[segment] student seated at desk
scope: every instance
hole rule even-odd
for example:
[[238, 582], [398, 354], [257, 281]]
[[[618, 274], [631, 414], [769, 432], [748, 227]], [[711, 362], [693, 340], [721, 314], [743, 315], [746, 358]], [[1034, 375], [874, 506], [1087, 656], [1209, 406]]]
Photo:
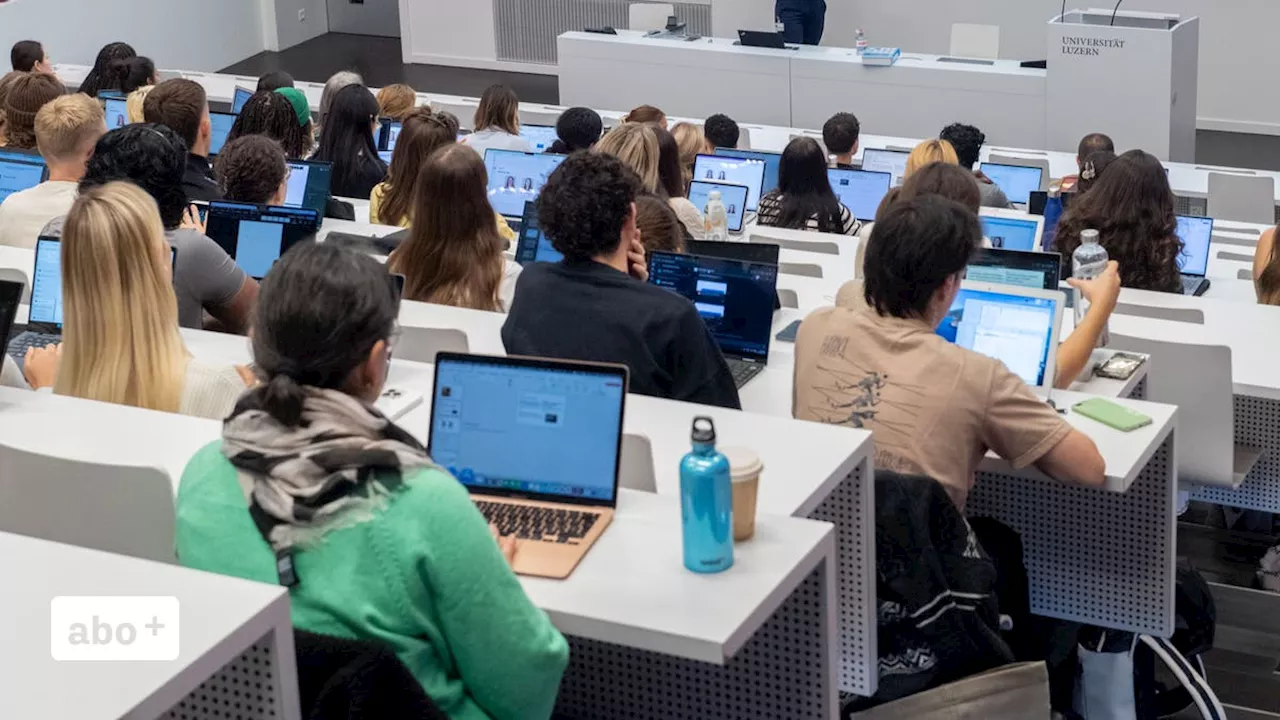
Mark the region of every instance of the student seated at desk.
[[1106, 151], [1098, 151], [1088, 156], [1081, 166], [1080, 174], [1075, 183], [1075, 193], [1079, 195], [1085, 193], [1095, 185], [1102, 174], [1118, 157], [1112, 152]]
[[[1078, 146], [1076, 160], [1078, 169], [1082, 175], [1085, 171], [1086, 163], [1093, 154], [1101, 152], [1109, 153], [1111, 157], [1115, 158], [1115, 148], [1114, 143], [1110, 137], [1101, 133], [1091, 133], [1082, 138]], [[1061, 182], [1061, 187], [1064, 192], [1081, 191], [1078, 187], [1080, 176], [1065, 176]]]
[[338, 91], [328, 112], [313, 159], [332, 163], [332, 195], [367, 200], [373, 188], [385, 179], [388, 169], [378, 155], [374, 132], [379, 123], [377, 103], [372, 93], [363, 85], [351, 84]]
[[681, 165], [683, 185], [687, 188], [692, 179], [693, 170], [698, 154], [714, 154], [715, 148], [706, 137], [701, 126], [687, 122], [681, 122], [672, 127], [671, 132], [677, 143]]
[[158, 74], [153, 61], [149, 58], [142, 56], [137, 56], [132, 58], [114, 61], [108, 66], [103, 85], [99, 90], [115, 90], [127, 96], [142, 87], [158, 85], [159, 79]]
[[869, 429], [876, 443], [875, 467], [932, 477], [943, 485], [962, 511], [978, 465], [989, 447], [1018, 469], [1031, 465], [1062, 481], [1097, 487], [1105, 482], [1105, 463], [1091, 440], [1073, 428], [999, 361], [949, 343], [934, 331], [952, 305], [971, 257], [982, 239], [980, 223], [971, 209], [939, 196], [923, 196], [893, 203], [880, 216], [867, 253], [866, 309], [823, 308], [806, 317], [797, 336], [793, 413], [795, 418]]
[[760, 198], [757, 221], [759, 225], [837, 234], [856, 235], [861, 227], [860, 223], [837, 197], [831, 187], [827, 172], [828, 166], [827, 157], [816, 140], [808, 137], [796, 137], [789, 142], [780, 159], [777, 188]]
[[[660, 109], [651, 105], [641, 105], [633, 109], [627, 114], [621, 118], [621, 123], [638, 123], [640, 124], [649, 123], [657, 125], [664, 129], [668, 129], [668, 120], [666, 114]], [[711, 116], [714, 118], [723, 116]]]
[[134, 123], [145, 122], [145, 99], [155, 87], [154, 85], [145, 85], [138, 88], [129, 94], [126, 99], [126, 115], [127, 123], [131, 124]]
[[129, 44], [122, 42], [112, 42], [102, 47], [96, 56], [93, 66], [79, 86], [78, 92], [96, 100], [99, 91], [104, 87], [103, 83], [107, 78], [107, 72], [112, 63], [119, 60], [126, 60], [137, 56], [136, 52]]
[[538, 203], [538, 223], [556, 251], [565, 257], [561, 263], [533, 263], [524, 269], [517, 284], [515, 298], [501, 333], [508, 354], [627, 364], [630, 369], [630, 392], [736, 409], [740, 407], [736, 386], [717, 344], [691, 302], [672, 292], [649, 284], [640, 234], [636, 225], [636, 199], [640, 192], [639, 178], [618, 159], [602, 152], [572, 154], [551, 174]]
[[3, 111], [9, 91], [17, 80], [27, 75], [27, 73], [18, 71], [13, 71], [0, 78], [0, 147], [5, 147], [7, 146], [5, 113]]
[[[392, 648], [437, 705], [454, 720], [548, 719], [568, 657], [568, 645], [543, 612], [531, 604], [508, 564], [515, 551], [514, 538], [496, 539], [464, 487], [433, 462], [419, 442], [372, 407], [384, 384], [397, 329], [395, 292], [385, 268], [366, 255], [324, 244], [303, 244], [283, 256], [266, 276], [254, 323], [253, 352], [264, 383], [246, 393], [222, 427], [222, 439], [202, 448], [188, 464], [178, 490], [176, 540], [178, 560], [185, 566], [288, 587], [293, 625], [314, 633], [382, 642]], [[277, 556], [290, 556], [297, 582], [291, 585], [277, 572]]]
[[287, 196], [289, 170], [283, 150], [277, 142], [263, 135], [249, 135], [226, 143], [215, 162], [215, 168], [222, 194], [227, 201], [278, 206], [283, 205]]
[[658, 162], [658, 184], [661, 195], [665, 195], [670, 206], [676, 214], [688, 235], [694, 239], [703, 239], [705, 235], [705, 222], [703, 214], [686, 196], [687, 188], [681, 164], [679, 146], [671, 133], [653, 125], [652, 129], [657, 141], [659, 153]]
[[0, 245], [33, 249], [42, 228], [53, 219], [66, 214], [76, 197], [77, 184], [85, 173], [85, 168], [97, 142], [106, 131], [103, 110], [98, 102], [82, 95], [74, 94], [56, 98], [41, 108], [36, 117], [35, 129], [38, 146], [49, 171], [49, 179], [36, 186], [10, 195], [0, 206]]
[[[893, 203], [927, 195], [938, 195], [958, 203], [976, 213], [980, 210], [981, 199], [979, 190], [970, 173], [951, 162], [941, 160], [916, 167], [909, 165], [904, 184], [898, 188], [890, 188], [877, 209], [877, 218]], [[867, 248], [876, 222], [864, 225], [858, 234], [859, 240], [855, 261], [858, 277], [865, 277], [865, 260]], [[934, 154], [930, 149], [922, 152], [922, 148], [950, 147], [943, 141], [934, 140], [919, 144], [910, 157], [915, 158]]]
[[1056, 232], [1056, 246], [1062, 255], [1064, 276], [1070, 276], [1072, 254], [1080, 244], [1080, 232], [1092, 228], [1099, 232], [1099, 242], [1106, 250], [1110, 259], [1118, 261], [1123, 287], [1181, 294], [1183, 286], [1178, 261], [1184, 245], [1177, 235], [1176, 202], [1163, 167], [1157, 158], [1140, 150], [1133, 150], [1123, 154], [1107, 167], [1090, 190], [1074, 199], [1060, 220]]
[[974, 126], [956, 123], [945, 127], [938, 137], [952, 145], [957, 155], [961, 167], [971, 170], [978, 181], [984, 207], [1009, 208], [1014, 207], [1001, 188], [988, 178], [979, 169], [975, 169], [978, 164], [982, 147], [985, 142], [985, 134]]
[[528, 153], [533, 152], [533, 145], [519, 134], [519, 99], [515, 92], [505, 85], [491, 85], [483, 94], [474, 116], [474, 132], [464, 137], [462, 143], [474, 150], [483, 158], [488, 148], [511, 150]]
[[722, 114], [713, 114], [704, 121], [704, 133], [710, 146], [709, 152], [713, 153], [715, 148], [737, 149], [741, 138], [741, 130], [738, 124], [726, 115]]
[[146, 192], [127, 182], [113, 182], [84, 190], [66, 217], [61, 240], [64, 316], [61, 345], [29, 350], [23, 368], [32, 389], [52, 386], [56, 394], [215, 419], [225, 418], [252, 377], [248, 370], [224, 363], [211, 363], [191, 358], [180, 336], [173, 286], [170, 251], [156, 204]]
[[315, 131], [317, 136], [321, 133], [326, 122], [332, 106], [337, 94], [349, 85], [364, 85], [364, 80], [360, 74], [349, 71], [339, 71], [331, 76], [325, 83], [323, 88], [316, 118]]
[[487, 192], [488, 178], [484, 162], [475, 153], [460, 145], [454, 144], [431, 154], [419, 177], [413, 221], [406, 240], [387, 259], [388, 270], [405, 275], [404, 299], [490, 311], [506, 311], [511, 305], [521, 266], [504, 257], [505, 242], [497, 230]]
[[824, 125], [822, 130], [824, 143], [831, 158], [832, 167], [840, 168], [853, 168], [853, 157], [857, 154], [859, 147], [860, 124], [856, 116], [851, 113], [841, 112], [832, 116]]
[[188, 149], [181, 189], [190, 200], [207, 202], [221, 197], [208, 156], [212, 145], [212, 127], [205, 89], [198, 83], [180, 77], [160, 83], [147, 96], [144, 102], [144, 115], [146, 122], [167, 126], [182, 139]]
[[287, 157], [292, 160], [304, 159], [310, 155], [313, 144], [313, 131], [309, 105], [303, 92], [290, 87], [275, 91], [258, 92], [247, 101], [231, 127], [227, 137], [227, 145], [243, 136], [262, 135], [279, 142]]
[[5, 117], [5, 133], [6, 147], [17, 149], [36, 149], [35, 119], [40, 109], [53, 100], [65, 94], [65, 89], [55, 76], [42, 73], [28, 73], [16, 79], [10, 86], [0, 109]]
[[10, 56], [12, 70], [22, 72], [39, 72], [49, 74], [54, 74], [54, 68], [45, 50], [40, 42], [33, 40], [22, 40], [17, 42], [12, 46]]
[[295, 80], [291, 74], [282, 70], [276, 70], [261, 75], [258, 81], [255, 92], [271, 92], [283, 88], [295, 88]]
[[684, 226], [669, 204], [659, 196], [650, 194], [640, 194], [635, 201], [637, 218], [636, 223], [646, 252], [659, 251], [681, 253], [685, 252], [685, 240], [689, 238]]
[[1256, 248], [1253, 264], [1253, 277], [1258, 304], [1280, 305], [1280, 256], [1277, 255], [1275, 239], [1277, 231], [1275, 226], [1262, 233]]
[[390, 118], [396, 121], [403, 121], [415, 108], [417, 104], [417, 95], [413, 88], [403, 83], [396, 83], [382, 88], [377, 92], [376, 98], [381, 116]]
[[555, 124], [557, 138], [545, 152], [555, 154], [569, 154], [576, 151], [591, 149], [600, 138], [603, 130], [602, 118], [593, 109], [584, 107], [572, 107], [561, 113]]

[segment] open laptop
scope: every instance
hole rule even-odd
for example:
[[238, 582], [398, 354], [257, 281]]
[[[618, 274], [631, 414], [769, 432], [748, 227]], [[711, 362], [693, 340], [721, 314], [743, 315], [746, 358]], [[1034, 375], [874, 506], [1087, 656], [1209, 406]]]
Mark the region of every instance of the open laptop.
[[877, 210], [884, 197], [889, 191], [893, 176], [890, 172], [876, 172], [864, 170], [837, 168], [829, 168], [827, 172], [830, 185], [840, 202], [848, 208], [855, 218], [861, 221], [873, 221]]
[[1056, 375], [1056, 357], [1065, 298], [1061, 291], [1025, 288], [976, 282], [965, 280], [948, 313], [936, 330], [937, 334], [952, 343], [998, 360], [1031, 387], [1052, 390]]
[[552, 126], [531, 124], [520, 124], [519, 129], [519, 135], [530, 143], [536, 153], [545, 153], [558, 138], [556, 128]]
[[58, 238], [42, 237], [37, 240], [35, 254], [28, 320], [28, 330], [15, 337], [8, 343], [7, 352], [21, 366], [28, 348], [45, 346], [60, 342], [63, 322], [63, 304], [60, 243]]
[[211, 135], [209, 155], [216, 156], [221, 150], [226, 141], [228, 136], [237, 117], [235, 114], [210, 111]]
[[40, 160], [25, 160], [0, 158], [0, 204], [10, 195], [34, 187], [47, 178], [48, 174], [47, 166]]
[[861, 166], [862, 170], [877, 172], [889, 172], [892, 176], [892, 182], [895, 187], [901, 185], [904, 181], [907, 164], [910, 153], [901, 151], [882, 149], [869, 149], [863, 149], [863, 157]]
[[1058, 253], [1024, 251], [995, 248], [979, 248], [967, 267], [966, 279], [977, 282], [1015, 286], [1036, 289], [1057, 290], [1060, 286], [1061, 259]]
[[742, 232], [747, 211], [746, 207], [749, 190], [746, 186], [726, 182], [699, 180], [694, 180], [690, 183], [688, 198], [693, 205], [701, 212], [705, 211], [711, 191], [720, 191], [721, 201], [726, 210], [729, 232], [737, 234]]
[[762, 160], [745, 157], [698, 154], [694, 162], [693, 180], [716, 181], [746, 186], [749, 190], [745, 208], [749, 212], [756, 212], [762, 192], [766, 163]]
[[402, 128], [402, 123], [387, 117], [379, 117], [380, 125], [376, 139], [379, 157], [386, 163], [390, 163], [395, 146]]
[[990, 243], [992, 247], [1012, 250], [1033, 251], [1042, 250], [1044, 217], [1004, 209], [980, 208], [979, 218], [984, 236]]
[[290, 169], [284, 206], [306, 208], [317, 211], [323, 216], [331, 191], [332, 163], [323, 161], [301, 160], [287, 160]]
[[489, 180], [488, 195], [490, 203], [496, 212], [509, 219], [520, 220], [523, 215], [526, 202], [535, 200], [552, 172], [567, 158], [563, 155], [540, 153], [527, 153], [518, 151], [490, 148], [485, 151], [485, 165]]
[[1042, 181], [1043, 169], [1038, 167], [1031, 167], [989, 163], [981, 163], [980, 167], [982, 172], [1003, 191], [1010, 202], [1024, 207], [1029, 204], [1031, 192], [1040, 190]]
[[513, 569], [517, 574], [562, 578], [570, 574], [610, 523], [616, 508], [628, 374], [626, 366], [513, 357], [492, 357], [442, 352], [437, 355], [427, 453], [469, 490], [479, 511], [504, 534], [518, 537]]
[[[738, 241], [726, 242], [699, 240], [686, 240], [686, 250], [689, 254], [734, 260], [775, 265], [779, 262], [780, 246], [775, 244], [750, 242], [746, 243]], [[782, 305], [775, 291], [774, 310], [781, 309]]]
[[754, 47], [778, 49], [796, 48], [797, 46], [785, 44], [782, 34], [775, 32], [757, 31], [740, 29], [738, 32], [739, 36], [738, 44], [744, 47]]
[[237, 86], [234, 91], [231, 109], [232, 114], [239, 115], [244, 106], [254, 94], [254, 92]]
[[649, 253], [649, 283], [683, 296], [692, 302], [714, 337], [727, 361], [737, 387], [741, 388], [766, 367], [771, 338], [778, 265], [654, 251]]
[[206, 235], [219, 244], [249, 276], [259, 280], [265, 276], [275, 262], [295, 244], [313, 239], [320, 224], [320, 214], [313, 209], [270, 206], [222, 201], [211, 201], [206, 222]]
[[104, 110], [104, 115], [105, 125], [108, 131], [124, 127], [129, 124], [126, 100], [115, 98], [104, 98], [102, 102]]
[[726, 148], [715, 148], [715, 155], [762, 161], [765, 166], [761, 190], [761, 194], [767, 194], [778, 187], [779, 170], [781, 159], [781, 153], [757, 150], [746, 150]]
[[522, 266], [535, 262], [547, 262], [554, 263], [559, 262], [563, 259], [563, 255], [555, 249], [539, 227], [537, 216], [536, 203], [527, 201], [518, 237], [515, 258], [516, 262]]
[[1206, 277], [1214, 220], [1208, 217], [1177, 216], [1177, 235], [1184, 245], [1184, 252], [1177, 258], [1182, 278], [1184, 295], [1202, 296], [1210, 288], [1210, 280]]
[[[12, 332], [17, 312], [21, 303], [25, 284], [19, 281], [0, 280], [0, 338], [4, 338], [7, 342]], [[19, 366], [23, 358], [18, 358]]]

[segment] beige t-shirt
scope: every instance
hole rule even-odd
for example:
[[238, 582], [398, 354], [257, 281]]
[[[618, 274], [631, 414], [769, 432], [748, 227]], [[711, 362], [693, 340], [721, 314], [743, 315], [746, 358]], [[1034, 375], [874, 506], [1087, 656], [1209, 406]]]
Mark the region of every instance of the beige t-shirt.
[[77, 184], [69, 181], [46, 181], [34, 187], [11, 195], [0, 204], [0, 245], [30, 249], [34, 249], [42, 229], [52, 220], [67, 214], [74, 202], [77, 194]]
[[940, 481], [961, 511], [974, 481], [974, 471], [989, 448], [1019, 469], [1035, 463], [1070, 432], [1070, 425], [999, 361], [948, 343], [923, 321], [879, 316], [872, 309], [823, 308], [806, 317], [797, 335], [793, 411], [794, 418], [868, 429], [874, 434], [876, 467], [905, 473], [925, 475]]

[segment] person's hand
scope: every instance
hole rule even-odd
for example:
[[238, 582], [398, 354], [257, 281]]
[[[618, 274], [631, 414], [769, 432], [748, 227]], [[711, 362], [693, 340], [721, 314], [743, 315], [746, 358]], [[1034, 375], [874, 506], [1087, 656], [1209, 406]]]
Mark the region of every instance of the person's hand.
[[1121, 279], [1118, 272], [1118, 263], [1114, 261], [1109, 261], [1104, 271], [1091, 280], [1083, 280], [1072, 278], [1066, 280], [1070, 286], [1079, 290], [1084, 299], [1090, 303], [1090, 313], [1095, 307], [1108, 314], [1114, 310], [1121, 287]]
[[250, 367], [241, 365], [234, 365], [235, 369], [247, 387], [254, 387], [259, 384], [260, 380]]
[[647, 282], [649, 277], [647, 266], [645, 249], [638, 234], [632, 242], [628, 252], [628, 258], [630, 269], [630, 274], [637, 279], [643, 282]]
[[514, 562], [517, 549], [517, 539], [515, 535], [511, 535], [505, 536], [501, 535], [496, 525], [491, 522], [490, 527], [491, 532], [497, 543], [499, 548], [509, 565], [514, 566]]
[[201, 234], [206, 234], [206, 223], [200, 219], [199, 209], [196, 205], [192, 204], [186, 207], [180, 227], [184, 229], [190, 229], [195, 230]]
[[32, 347], [28, 349], [23, 362], [23, 375], [33, 390], [54, 385], [60, 364], [62, 343], [39, 348]]

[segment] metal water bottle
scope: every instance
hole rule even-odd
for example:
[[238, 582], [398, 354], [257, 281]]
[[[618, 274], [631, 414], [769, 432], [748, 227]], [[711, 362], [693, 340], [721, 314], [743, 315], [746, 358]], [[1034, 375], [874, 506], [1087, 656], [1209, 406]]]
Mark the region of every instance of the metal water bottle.
[[684, 564], [687, 569], [701, 573], [722, 572], [733, 565], [732, 487], [729, 460], [715, 448], [716, 435], [712, 418], [700, 416], [693, 420], [691, 435], [692, 449], [682, 460], [680, 466], [680, 479]]

